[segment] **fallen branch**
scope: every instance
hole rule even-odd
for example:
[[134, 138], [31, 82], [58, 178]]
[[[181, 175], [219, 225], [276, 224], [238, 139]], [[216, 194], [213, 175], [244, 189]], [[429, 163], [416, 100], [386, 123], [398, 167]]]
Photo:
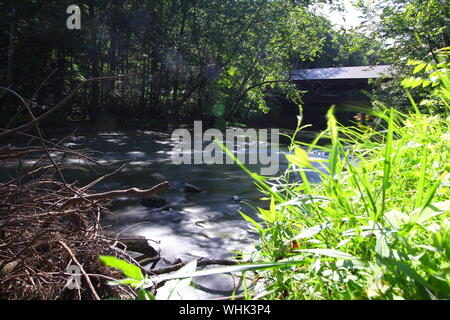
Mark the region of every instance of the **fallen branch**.
[[169, 189], [170, 185], [167, 181], [147, 190], [141, 190], [136, 188], [132, 188], [124, 190], [116, 190], [108, 192], [89, 195], [86, 195], [82, 197], [75, 197], [68, 200], [63, 206], [63, 208], [72, 205], [85, 201], [93, 201], [104, 200], [113, 198], [118, 197], [125, 196], [146, 197], [154, 195], [162, 191]]
[[[238, 264], [238, 262], [236, 261], [224, 259], [213, 259], [201, 258], [197, 260], [197, 267], [202, 267], [212, 265], [232, 266]], [[187, 263], [183, 262], [182, 263], [178, 263], [171, 266], [166, 267], [152, 270], [145, 271], [149, 275], [159, 275], [168, 273], [176, 271], [180, 269], [185, 266]]]
[[136, 258], [136, 261], [138, 261], [140, 265], [145, 266], [148, 264], [152, 263], [159, 262], [160, 259], [161, 261], [161, 257], [157, 256], [158, 257], [147, 257], [147, 255], [143, 254], [142, 257]]
[[5, 146], [0, 149], [0, 160], [3, 160], [13, 158], [18, 158], [26, 155], [29, 153], [34, 152], [38, 152], [43, 150], [44, 149], [35, 147], [27, 148], [12, 148], [9, 146]]
[[110, 176], [114, 175], [119, 172], [124, 168], [125, 168], [126, 164], [124, 164], [113, 172], [106, 174], [85, 186], [81, 188], [80, 188], [83, 192], [91, 188], [105, 179]]

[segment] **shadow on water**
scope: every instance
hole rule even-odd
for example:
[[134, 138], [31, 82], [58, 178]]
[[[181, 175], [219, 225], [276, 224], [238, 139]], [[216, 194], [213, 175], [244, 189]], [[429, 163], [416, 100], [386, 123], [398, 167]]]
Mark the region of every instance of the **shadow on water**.
[[[184, 261], [202, 257], [223, 258], [231, 256], [233, 251], [249, 252], [257, 239], [256, 235], [238, 213], [239, 210], [256, 219], [254, 210], [238, 200], [244, 200], [255, 206], [268, 206], [260, 200], [262, 195], [253, 182], [238, 166], [233, 164], [213, 165], [174, 165], [171, 160], [171, 154], [175, 145], [168, 134], [145, 131], [130, 134], [118, 132], [76, 135], [65, 142], [66, 147], [77, 149], [87, 148], [95, 151], [95, 159], [102, 163], [110, 163], [116, 161], [124, 161], [128, 164], [121, 172], [109, 177], [93, 189], [98, 192], [136, 187], [146, 189], [164, 181], [169, 181], [171, 185], [170, 189], [160, 194], [166, 201], [165, 209], [147, 208], [143, 206], [138, 198], [121, 197], [111, 201], [112, 213], [102, 217], [102, 225], [110, 230], [122, 230], [147, 237], [166, 259], [173, 260], [180, 258]], [[68, 180], [78, 180], [81, 185], [89, 182], [107, 172], [103, 169], [96, 173], [92, 171], [65, 171]], [[278, 157], [281, 171], [288, 167], [283, 153], [287, 152], [287, 147], [281, 145]], [[183, 190], [185, 182], [191, 184], [204, 191], [198, 193], [187, 193]], [[248, 165], [251, 170], [259, 173], [259, 165]], [[66, 164], [83, 164], [76, 160], [66, 160]], [[29, 159], [29, 165], [36, 159]]]

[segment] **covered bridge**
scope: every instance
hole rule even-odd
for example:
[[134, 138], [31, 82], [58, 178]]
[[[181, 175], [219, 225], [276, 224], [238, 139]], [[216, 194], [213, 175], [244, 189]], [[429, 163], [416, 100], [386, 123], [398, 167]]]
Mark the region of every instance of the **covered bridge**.
[[314, 81], [337, 80], [364, 80], [384, 77], [388, 77], [392, 69], [392, 65], [380, 65], [376, 66], [363, 66], [343, 67], [327, 68], [305, 69], [294, 70], [291, 74], [291, 81]]
[[[322, 129], [326, 124], [325, 116], [328, 109], [333, 105], [337, 105], [336, 109], [336, 113], [340, 121], [351, 120], [355, 114], [347, 107], [353, 105], [365, 107], [370, 106], [370, 99], [362, 92], [372, 90], [368, 79], [391, 78], [392, 70], [392, 65], [380, 65], [376, 66], [360, 66], [346, 67], [303, 69], [294, 70], [291, 74], [290, 79], [298, 86], [299, 90], [308, 92], [303, 96], [304, 124], [312, 124], [314, 129]], [[289, 119], [294, 118], [298, 111], [295, 106], [290, 106], [288, 110], [284, 110], [284, 118]], [[288, 120], [281, 126], [288, 127], [296, 126], [292, 120]]]

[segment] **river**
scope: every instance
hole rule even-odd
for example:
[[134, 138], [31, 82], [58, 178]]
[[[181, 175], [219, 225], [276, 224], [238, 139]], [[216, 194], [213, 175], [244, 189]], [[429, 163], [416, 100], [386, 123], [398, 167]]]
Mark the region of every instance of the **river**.
[[[119, 231], [145, 236], [167, 261], [183, 260], [188, 261], [202, 257], [215, 258], [228, 258], [235, 252], [250, 252], [258, 238], [248, 223], [244, 221], [238, 211], [241, 211], [253, 218], [258, 219], [254, 209], [246, 203], [256, 206], [267, 207], [269, 203], [259, 200], [262, 196], [249, 176], [235, 164], [211, 165], [202, 164], [192, 165], [187, 164], [175, 165], [170, 158], [175, 144], [169, 134], [149, 131], [137, 131], [132, 133], [126, 132], [116, 132], [84, 133], [75, 134], [64, 142], [63, 146], [77, 149], [88, 148], [96, 151], [95, 159], [102, 163], [111, 163], [117, 161], [125, 161], [128, 165], [122, 170], [94, 187], [94, 191], [98, 192], [135, 187], [146, 189], [164, 181], [170, 181], [171, 188], [158, 195], [168, 201], [163, 208], [149, 208], [142, 205], [140, 198], [124, 197], [114, 199], [111, 204], [111, 214], [103, 215], [101, 223], [106, 230]], [[82, 184], [95, 179], [102, 174], [89, 170], [67, 172], [69, 178], [76, 179]], [[287, 162], [283, 154], [288, 151], [287, 145], [279, 145], [277, 152], [281, 171], [287, 167]], [[187, 193], [183, 190], [186, 182], [204, 191], [198, 193]], [[227, 291], [230, 287], [219, 280], [213, 286], [216, 292]], [[80, 165], [87, 169], [86, 164], [77, 160], [69, 160], [73, 164]], [[259, 172], [259, 165], [249, 165], [252, 171]], [[250, 144], [255, 143], [246, 141], [246, 151], [248, 155]], [[25, 160], [31, 165], [37, 158]], [[61, 137], [55, 136], [51, 141], [56, 141]], [[110, 171], [117, 166], [111, 166]], [[212, 284], [207, 281], [205, 285]]]

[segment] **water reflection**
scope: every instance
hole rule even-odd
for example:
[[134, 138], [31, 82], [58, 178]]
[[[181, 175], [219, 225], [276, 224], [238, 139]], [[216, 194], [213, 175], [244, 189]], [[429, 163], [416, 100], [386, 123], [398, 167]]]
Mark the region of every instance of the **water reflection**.
[[[96, 151], [94, 158], [101, 163], [110, 163], [116, 161], [125, 161], [129, 164], [120, 172], [110, 177], [94, 188], [98, 192], [135, 187], [146, 189], [166, 180], [171, 183], [171, 189], [158, 195], [168, 200], [165, 210], [143, 207], [138, 198], [121, 197], [112, 201], [112, 214], [103, 216], [101, 224], [112, 230], [121, 230], [145, 236], [155, 241], [155, 245], [167, 259], [188, 259], [205, 256], [219, 258], [230, 256], [232, 251], [249, 251], [256, 236], [239, 214], [239, 210], [256, 219], [253, 210], [235, 199], [240, 198], [254, 205], [266, 205], [259, 200], [261, 196], [251, 179], [237, 165], [185, 165], [174, 165], [171, 160], [171, 153], [175, 143], [170, 140], [170, 135], [148, 131], [131, 133], [119, 132], [77, 135], [67, 140], [64, 146], [78, 148], [88, 148]], [[68, 181], [80, 180], [80, 184], [86, 183], [97, 177], [101, 173], [93, 171], [76, 171], [66, 170]], [[187, 182], [205, 191], [191, 195], [183, 192], [183, 186]], [[288, 152], [286, 147], [281, 146], [279, 156], [280, 170], [284, 170], [288, 165], [283, 153]], [[86, 165], [83, 161], [67, 159], [64, 164]], [[259, 165], [249, 165], [250, 170], [259, 172]], [[33, 164], [35, 159], [27, 159], [26, 163]], [[54, 142], [61, 137], [55, 137]]]

